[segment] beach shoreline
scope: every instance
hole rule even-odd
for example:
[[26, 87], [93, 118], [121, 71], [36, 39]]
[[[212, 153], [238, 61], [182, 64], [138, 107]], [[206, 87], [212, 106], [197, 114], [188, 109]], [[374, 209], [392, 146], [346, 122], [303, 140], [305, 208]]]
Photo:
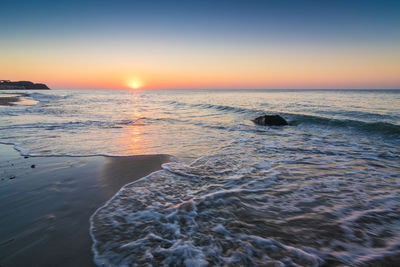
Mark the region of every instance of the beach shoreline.
[[162, 154], [119, 157], [96, 156], [90, 157], [23, 157], [9, 145], [1, 144], [0, 149], [0, 209], [3, 213], [0, 219], [0, 266], [94, 266], [91, 248], [92, 242], [89, 232], [89, 219], [92, 214], [115, 194], [123, 186], [161, 169], [161, 165], [172, 160], [171, 156]]
[[0, 106], [12, 106], [16, 105], [16, 103], [20, 101], [20, 97], [23, 96], [18, 94], [19, 95], [12, 94], [12, 96], [4, 96], [0, 95]]
[[29, 97], [29, 94], [23, 93], [0, 93], [0, 106], [4, 106], [3, 107], [7, 106], [26, 105], [33, 105], [37, 104], [37, 101]]

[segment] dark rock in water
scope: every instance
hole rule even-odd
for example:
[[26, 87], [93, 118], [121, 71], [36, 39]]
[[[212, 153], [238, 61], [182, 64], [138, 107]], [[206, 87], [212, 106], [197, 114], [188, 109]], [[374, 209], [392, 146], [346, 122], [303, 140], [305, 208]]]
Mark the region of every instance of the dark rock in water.
[[31, 168], [35, 168], [36, 166], [35, 165], [31, 165]]
[[281, 126], [288, 125], [288, 123], [284, 118], [279, 115], [264, 115], [253, 119], [252, 121], [257, 124], [261, 125], [274, 126]]

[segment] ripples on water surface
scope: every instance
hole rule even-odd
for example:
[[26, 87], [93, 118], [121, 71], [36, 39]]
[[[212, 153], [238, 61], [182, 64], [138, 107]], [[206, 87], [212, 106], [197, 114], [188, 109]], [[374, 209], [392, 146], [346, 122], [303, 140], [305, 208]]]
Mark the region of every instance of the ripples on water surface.
[[[40, 102], [33, 106], [18, 106], [1, 108], [0, 142], [17, 143], [22, 152], [41, 155], [71, 154], [76, 155], [101, 154], [123, 155], [157, 153], [168, 153], [179, 157], [182, 162], [165, 164], [162, 170], [127, 186], [91, 217], [91, 233], [94, 240], [95, 261], [100, 265], [161, 264], [212, 265], [325, 266], [346, 265], [395, 266], [400, 260], [400, 91], [134, 91], [99, 91], [57, 91], [32, 93], [31, 97]], [[264, 127], [255, 125], [248, 120], [265, 112], [279, 113], [289, 120], [290, 127]]]

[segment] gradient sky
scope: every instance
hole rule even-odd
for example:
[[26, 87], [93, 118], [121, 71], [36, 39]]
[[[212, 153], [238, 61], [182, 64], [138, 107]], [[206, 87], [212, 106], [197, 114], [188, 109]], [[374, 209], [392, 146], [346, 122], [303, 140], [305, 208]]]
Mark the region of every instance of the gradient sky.
[[46, 83], [52, 88], [129, 88], [134, 82], [142, 88], [372, 88], [400, 88], [400, 1], [357, 1], [347, 0], [325, 1], [249, 1], [130, 1], [112, 0], [80, 1], [2, 0], [0, 8], [0, 79], [19, 80], [29, 80]]

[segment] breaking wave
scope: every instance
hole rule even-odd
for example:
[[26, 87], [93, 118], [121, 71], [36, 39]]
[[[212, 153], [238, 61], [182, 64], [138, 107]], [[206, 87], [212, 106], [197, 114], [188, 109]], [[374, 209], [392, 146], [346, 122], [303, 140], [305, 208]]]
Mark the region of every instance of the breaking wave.
[[[246, 108], [223, 105], [201, 104], [190, 104], [173, 101], [168, 104], [193, 108], [208, 109], [213, 109], [218, 111], [235, 113], [248, 115], [248, 120], [259, 115], [271, 113], [278, 113], [280, 114], [289, 120], [289, 125], [295, 126], [303, 124], [307, 124], [346, 128], [351, 128], [362, 131], [393, 135], [400, 135], [400, 124], [390, 123], [399, 119], [388, 115], [384, 115], [376, 113], [368, 113], [360, 111], [358, 112], [353, 111], [333, 112], [319, 112], [326, 114], [328, 117], [313, 115], [294, 113], [282, 112], [271, 110]], [[333, 116], [339, 114], [344, 118], [338, 119]], [[348, 118], [354, 118], [352, 119], [345, 119], [346, 116]], [[361, 120], [362, 118], [367, 120]]]

